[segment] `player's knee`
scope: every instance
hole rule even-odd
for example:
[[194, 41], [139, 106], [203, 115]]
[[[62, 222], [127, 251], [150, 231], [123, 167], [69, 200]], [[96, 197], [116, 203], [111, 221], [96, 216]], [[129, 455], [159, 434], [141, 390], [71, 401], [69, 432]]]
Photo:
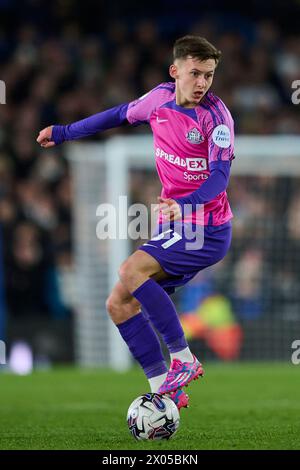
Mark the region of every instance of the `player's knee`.
[[106, 307], [107, 311], [114, 323], [116, 323], [120, 320], [121, 312], [120, 304], [117, 300], [115, 296], [111, 295], [107, 298], [106, 303]]
[[134, 299], [129, 302], [122, 302], [118, 297], [114, 295], [110, 295], [106, 302], [106, 308], [113, 322], [117, 325], [124, 322], [133, 316], [137, 314], [140, 310], [140, 304]]
[[124, 286], [128, 289], [129, 292], [133, 292], [144, 282], [149, 278], [149, 274], [146, 266], [141, 267], [134, 258], [129, 258], [123, 262], [119, 269], [119, 277]]
[[125, 286], [126, 286], [130, 285], [132, 281], [135, 277], [135, 271], [133, 265], [133, 264], [130, 259], [127, 259], [127, 260], [123, 262], [119, 269], [119, 272], [118, 272], [120, 280], [122, 281]]

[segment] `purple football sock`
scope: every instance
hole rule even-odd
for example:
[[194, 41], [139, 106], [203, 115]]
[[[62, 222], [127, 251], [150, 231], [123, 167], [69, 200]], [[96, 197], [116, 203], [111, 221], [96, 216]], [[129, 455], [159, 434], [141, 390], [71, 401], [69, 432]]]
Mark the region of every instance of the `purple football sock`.
[[168, 370], [163, 356], [159, 340], [148, 319], [141, 313], [140, 313], [120, 324], [116, 325], [122, 337], [128, 346], [133, 356], [141, 366], [146, 374], [147, 378], [151, 378], [163, 374]]
[[185, 339], [183, 330], [181, 325], [174, 305], [169, 296], [159, 284], [152, 279], [149, 279], [131, 294], [141, 303], [149, 317], [150, 320], [157, 330], [162, 336], [167, 346], [170, 353], [176, 352], [185, 348], [189, 346], [188, 345]]

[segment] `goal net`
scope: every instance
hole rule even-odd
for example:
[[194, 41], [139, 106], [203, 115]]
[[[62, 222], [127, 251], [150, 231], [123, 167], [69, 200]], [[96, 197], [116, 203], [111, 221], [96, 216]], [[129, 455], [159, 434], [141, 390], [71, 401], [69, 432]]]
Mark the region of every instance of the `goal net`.
[[[188, 285], [176, 292], [174, 298], [184, 329], [194, 351], [207, 359], [236, 360], [289, 360], [292, 353], [292, 342], [300, 336], [300, 138], [292, 136], [238, 136], [228, 193], [234, 215], [232, 245], [226, 258], [216, 265], [202, 272]], [[128, 230], [131, 220], [126, 207], [139, 202], [149, 206], [156, 201], [156, 196], [160, 194], [160, 183], [156, 174], [152, 139], [150, 135], [112, 137], [104, 143], [70, 143], [67, 150], [72, 170], [74, 185], [74, 236], [77, 297], [75, 339], [77, 360], [82, 365], [106, 365], [119, 369], [127, 369], [131, 363], [129, 353], [116, 328], [108, 318], [105, 307], [105, 300], [118, 278], [118, 267], [143, 240], [133, 240]], [[105, 207], [116, 211], [107, 211], [108, 219], [116, 218], [116, 239], [99, 237], [99, 223]]]

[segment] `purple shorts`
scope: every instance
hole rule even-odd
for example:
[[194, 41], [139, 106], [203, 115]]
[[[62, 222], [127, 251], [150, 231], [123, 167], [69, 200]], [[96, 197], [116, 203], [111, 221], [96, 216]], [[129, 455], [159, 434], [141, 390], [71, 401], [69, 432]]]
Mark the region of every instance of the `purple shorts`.
[[[171, 277], [158, 282], [169, 293], [175, 292], [176, 287], [182, 286], [188, 282], [200, 271], [216, 263], [224, 258], [230, 246], [231, 241], [232, 229], [230, 221], [218, 226], [207, 226], [203, 227], [187, 224], [183, 227], [181, 222], [176, 222], [170, 225], [159, 225], [153, 237], [139, 248], [149, 254], [156, 259], [164, 271]], [[202, 231], [197, 241], [192, 239], [192, 234], [195, 230]], [[198, 249], [188, 249], [192, 246]]]

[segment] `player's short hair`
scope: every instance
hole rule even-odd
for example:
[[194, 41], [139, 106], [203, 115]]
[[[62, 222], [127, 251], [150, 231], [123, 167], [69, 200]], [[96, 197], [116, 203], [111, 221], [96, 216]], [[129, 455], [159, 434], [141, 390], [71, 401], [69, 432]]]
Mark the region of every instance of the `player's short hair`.
[[212, 44], [203, 37], [192, 35], [187, 35], [176, 40], [173, 49], [173, 55], [174, 61], [177, 59], [183, 59], [189, 57], [196, 58], [202, 61], [203, 60], [214, 59], [217, 65], [219, 61], [221, 56], [221, 51], [217, 50]]

